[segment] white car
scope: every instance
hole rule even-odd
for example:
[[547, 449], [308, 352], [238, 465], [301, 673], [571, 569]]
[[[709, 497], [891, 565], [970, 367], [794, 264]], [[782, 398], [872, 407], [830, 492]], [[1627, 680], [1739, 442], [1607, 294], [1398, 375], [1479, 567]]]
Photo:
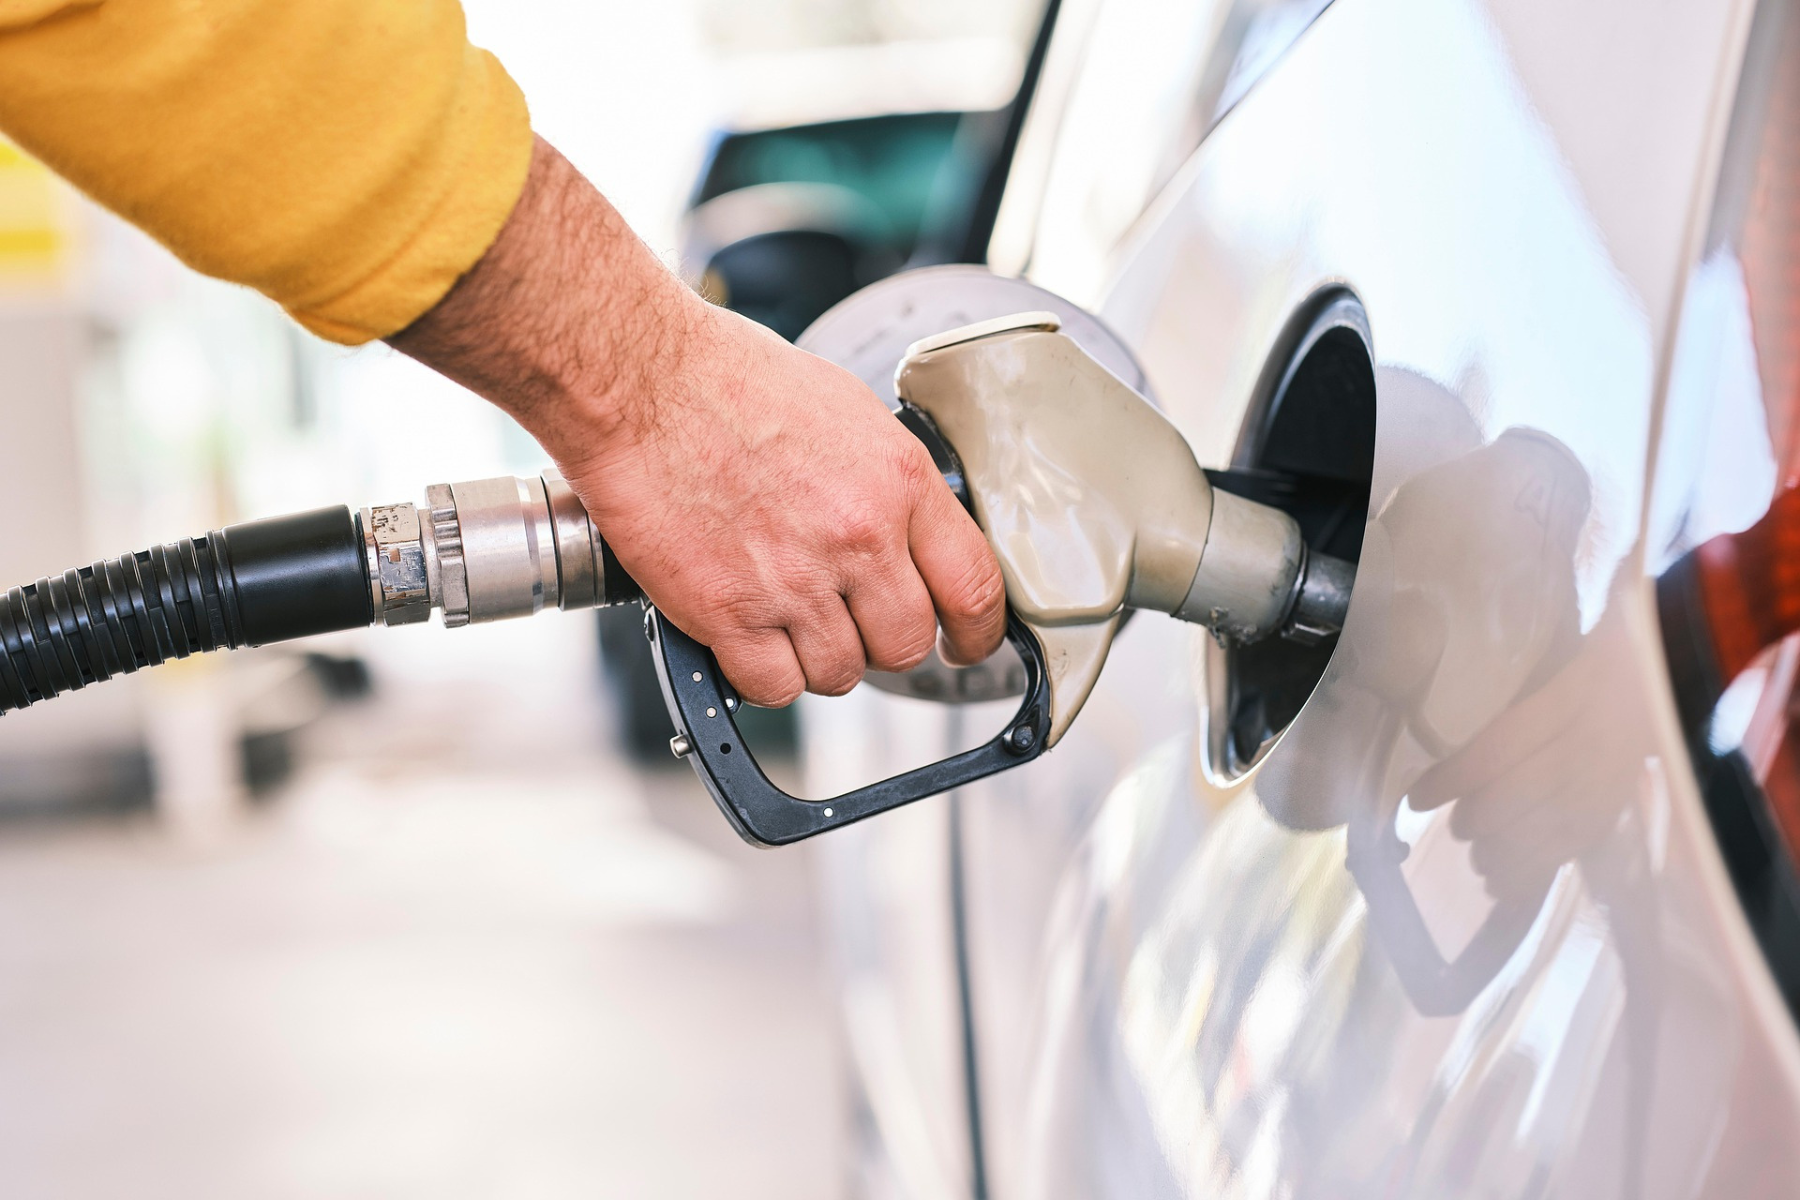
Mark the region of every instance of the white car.
[[[1800, 14], [1777, 0], [1200, 2], [1063, 0], [1012, 162], [988, 257], [1110, 326], [1216, 483], [1288, 507], [1315, 545], [1360, 563], [1348, 621], [1337, 645], [1219, 649], [1197, 628], [1142, 614], [1122, 633], [1093, 697], [1063, 744], [1030, 765], [819, 840], [858, 1102], [856, 1174], [868, 1197], [1751, 1197], [1800, 1195], [1800, 744], [1787, 740], [1800, 648], [1783, 638], [1800, 617], [1800, 526], [1769, 505], [1800, 469]], [[1005, 724], [1007, 703], [950, 707], [865, 690], [804, 713], [810, 792], [823, 797], [986, 738]]]

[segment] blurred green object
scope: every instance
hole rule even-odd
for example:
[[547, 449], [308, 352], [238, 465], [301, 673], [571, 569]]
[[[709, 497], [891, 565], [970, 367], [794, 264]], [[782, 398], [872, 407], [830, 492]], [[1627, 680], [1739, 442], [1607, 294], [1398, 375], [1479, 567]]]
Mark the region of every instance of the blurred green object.
[[690, 205], [693, 209], [729, 192], [767, 183], [820, 183], [841, 186], [873, 202], [890, 225], [897, 244], [904, 244], [909, 254], [919, 236], [967, 113], [924, 113], [893, 115], [726, 135], [718, 140]]
[[1008, 111], [898, 114], [724, 135], [716, 142], [695, 191], [686, 222], [682, 260], [698, 273], [694, 282], [711, 300], [758, 321], [792, 341], [836, 301], [909, 265], [980, 260], [982, 239], [975, 236], [981, 197], [1006, 134]]

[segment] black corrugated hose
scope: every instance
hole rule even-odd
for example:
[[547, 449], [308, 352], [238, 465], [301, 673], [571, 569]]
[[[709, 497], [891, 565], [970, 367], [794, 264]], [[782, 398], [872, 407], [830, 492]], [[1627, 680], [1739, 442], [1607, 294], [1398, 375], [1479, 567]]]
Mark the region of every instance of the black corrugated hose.
[[249, 523], [69, 571], [8, 592], [0, 600], [0, 714], [147, 667], [206, 651], [261, 645], [371, 624], [373, 611], [359, 522], [350, 509], [341, 506]]

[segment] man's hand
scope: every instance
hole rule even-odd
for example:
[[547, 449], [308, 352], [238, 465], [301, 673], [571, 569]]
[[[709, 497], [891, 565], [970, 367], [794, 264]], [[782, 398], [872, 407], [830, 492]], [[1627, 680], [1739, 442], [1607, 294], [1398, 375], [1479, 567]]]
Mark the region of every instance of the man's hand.
[[555, 150], [539, 140], [524, 195], [494, 247], [435, 308], [389, 342], [510, 411], [554, 457], [623, 564], [667, 617], [713, 651], [743, 698], [763, 706], [788, 704], [804, 690], [840, 695], [858, 683], [866, 667], [902, 671], [924, 660], [941, 621], [943, 656], [954, 664], [979, 662], [996, 648], [1004, 631], [1004, 589], [998, 566], [982, 534], [938, 476], [926, 451], [857, 378], [694, 296], [653, 257], [606, 201]]

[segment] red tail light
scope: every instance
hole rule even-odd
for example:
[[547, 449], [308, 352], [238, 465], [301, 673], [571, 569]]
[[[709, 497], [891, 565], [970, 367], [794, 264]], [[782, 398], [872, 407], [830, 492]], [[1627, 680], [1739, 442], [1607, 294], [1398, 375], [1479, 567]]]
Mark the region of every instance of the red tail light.
[[1726, 686], [1770, 647], [1800, 630], [1800, 489], [1788, 488], [1778, 494], [1764, 518], [1745, 532], [1715, 536], [1693, 552], [1699, 595], [1710, 635], [1717, 682]]
[[[1672, 673], [1697, 757], [1712, 757], [1718, 749], [1730, 749], [1712, 728], [1712, 718], [1727, 689], [1760, 660], [1788, 666], [1763, 672], [1753, 711], [1735, 741], [1744, 765], [1760, 788], [1767, 812], [1793, 860], [1800, 863], [1800, 721], [1791, 665], [1800, 655], [1800, 571], [1800, 488], [1781, 491], [1762, 520], [1742, 533], [1718, 535], [1700, 546], [1668, 572], [1659, 586]], [[1786, 641], [1794, 643], [1784, 657], [1770, 650]]]
[[1659, 511], [1677, 510], [1670, 567], [1657, 582], [1670, 673], [1709, 814], [1742, 903], [1790, 1007], [1800, 1017], [1800, 675], [1800, 18], [1788, 4], [1764, 0], [1753, 20], [1704, 263], [1692, 276], [1677, 356], [1711, 369], [1677, 376], [1664, 429], [1698, 435], [1704, 446], [1681, 445], [1681, 435], [1667, 432], [1657, 482]]

